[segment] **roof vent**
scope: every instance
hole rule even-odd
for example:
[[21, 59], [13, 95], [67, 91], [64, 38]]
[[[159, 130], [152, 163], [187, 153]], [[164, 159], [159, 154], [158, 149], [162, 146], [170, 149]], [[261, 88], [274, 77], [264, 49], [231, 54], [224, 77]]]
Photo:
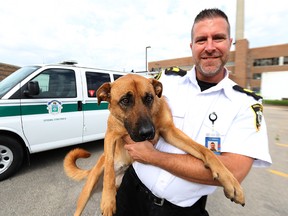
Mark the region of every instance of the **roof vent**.
[[59, 64], [70, 65], [74, 65], [78, 64], [78, 62], [73, 60], [67, 60], [69, 61], [64, 61]]

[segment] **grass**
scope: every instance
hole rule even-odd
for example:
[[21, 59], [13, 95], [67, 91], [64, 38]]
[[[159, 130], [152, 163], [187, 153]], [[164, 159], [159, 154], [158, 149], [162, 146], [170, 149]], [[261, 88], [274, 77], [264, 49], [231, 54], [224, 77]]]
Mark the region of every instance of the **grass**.
[[276, 105], [284, 106], [288, 106], [288, 100], [263, 100], [263, 104]]

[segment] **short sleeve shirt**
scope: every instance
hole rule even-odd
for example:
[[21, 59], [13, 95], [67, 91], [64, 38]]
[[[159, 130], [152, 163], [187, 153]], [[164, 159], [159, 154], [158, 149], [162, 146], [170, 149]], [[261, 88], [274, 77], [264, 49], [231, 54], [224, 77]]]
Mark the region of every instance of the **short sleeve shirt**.
[[[240, 154], [254, 158], [254, 166], [260, 166], [265, 167], [271, 165], [271, 158], [269, 153], [267, 132], [264, 116], [261, 120], [261, 127], [255, 123], [258, 116], [252, 106], [260, 103], [253, 98], [243, 93], [234, 90], [233, 87], [236, 83], [229, 79], [227, 72], [224, 79], [216, 85], [202, 92], [199, 87], [196, 78], [195, 67], [183, 77], [176, 75], [162, 75], [160, 80], [163, 85], [163, 95], [166, 99], [171, 109], [174, 123], [176, 127], [180, 129], [194, 140], [205, 146], [205, 139], [207, 135], [212, 129], [212, 123], [208, 116], [213, 112], [217, 114], [217, 119], [214, 123], [214, 127], [221, 139], [221, 152], [228, 152]], [[137, 162], [134, 162], [133, 166], [140, 180], [157, 196], [165, 199], [179, 206], [185, 207], [193, 205], [201, 196], [210, 194], [217, 188], [214, 186], [204, 185], [191, 182], [180, 178], [158, 167]], [[164, 141], [161, 137], [155, 147], [160, 151], [171, 153], [186, 153]]]

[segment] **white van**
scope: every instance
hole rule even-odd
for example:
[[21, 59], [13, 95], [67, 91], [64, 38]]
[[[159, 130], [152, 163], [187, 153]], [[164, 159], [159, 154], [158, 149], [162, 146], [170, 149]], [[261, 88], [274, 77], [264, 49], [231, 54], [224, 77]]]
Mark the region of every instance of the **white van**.
[[106, 129], [106, 124], [109, 113], [107, 103], [103, 102], [98, 106], [97, 104], [96, 91], [100, 85], [106, 82], [111, 82], [126, 74], [122, 72], [76, 66], [76, 63], [70, 62], [63, 62], [63, 63], [51, 65], [29, 66], [21, 68], [0, 82], [0, 180], [6, 179], [18, 170], [23, 162], [25, 155], [38, 152], [62, 147], [86, 142], [96, 140], [103, 139]]

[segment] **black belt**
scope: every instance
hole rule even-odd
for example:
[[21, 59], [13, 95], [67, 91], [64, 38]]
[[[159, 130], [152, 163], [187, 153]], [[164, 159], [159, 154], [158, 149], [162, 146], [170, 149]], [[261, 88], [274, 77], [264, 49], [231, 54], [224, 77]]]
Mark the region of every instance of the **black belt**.
[[[160, 206], [164, 206], [166, 205], [175, 208], [184, 208], [174, 204], [163, 198], [160, 198], [154, 195], [141, 181], [138, 177], [132, 165], [128, 168], [128, 170], [127, 171], [133, 179], [135, 181], [133, 181], [136, 187], [137, 188], [147, 196], [148, 200], [152, 201], [155, 205]], [[200, 198], [193, 206], [187, 208], [190, 208], [194, 206], [196, 207], [197, 206], [201, 208], [205, 209], [206, 204], [207, 196], [204, 196]]]

